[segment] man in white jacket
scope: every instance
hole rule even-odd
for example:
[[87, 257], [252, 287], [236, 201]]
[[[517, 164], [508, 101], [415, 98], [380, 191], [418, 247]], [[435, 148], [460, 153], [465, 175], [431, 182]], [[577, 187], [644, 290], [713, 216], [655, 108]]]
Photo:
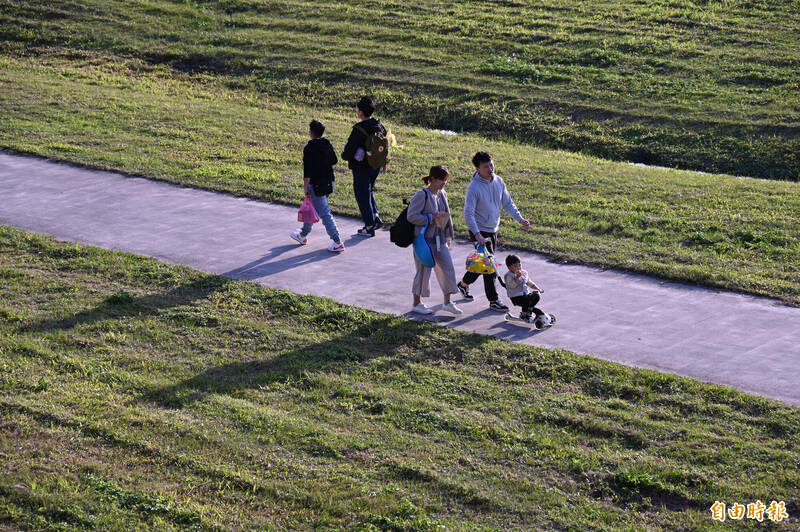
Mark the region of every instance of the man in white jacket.
[[[522, 216], [512, 200], [502, 179], [494, 173], [494, 164], [491, 154], [480, 150], [474, 156], [472, 161], [476, 169], [465, 196], [464, 217], [472, 241], [484, 245], [488, 253], [493, 254], [496, 248], [501, 208], [514, 218], [527, 230], [531, 224]], [[490, 303], [489, 309], [500, 312], [507, 312], [509, 308], [500, 301], [495, 284], [496, 274], [483, 275], [485, 294]], [[469, 301], [474, 299], [469, 291], [469, 287], [480, 275], [476, 273], [467, 272], [458, 284], [458, 288], [464, 298]]]

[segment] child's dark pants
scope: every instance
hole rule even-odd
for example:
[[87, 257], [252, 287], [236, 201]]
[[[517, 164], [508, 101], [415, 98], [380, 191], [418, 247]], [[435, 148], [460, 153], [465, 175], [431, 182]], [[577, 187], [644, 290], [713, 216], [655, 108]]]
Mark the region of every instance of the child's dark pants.
[[525, 295], [512, 297], [511, 302], [516, 306], [522, 307], [522, 312], [529, 315], [533, 312], [537, 317], [545, 313], [536, 307], [536, 305], [540, 299], [538, 292], [533, 292]]

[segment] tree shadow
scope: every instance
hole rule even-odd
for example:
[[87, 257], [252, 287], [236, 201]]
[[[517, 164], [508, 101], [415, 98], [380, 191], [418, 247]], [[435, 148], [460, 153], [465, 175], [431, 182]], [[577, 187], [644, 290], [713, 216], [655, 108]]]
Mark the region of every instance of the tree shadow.
[[233, 281], [216, 275], [208, 275], [196, 279], [188, 283], [180, 285], [164, 293], [136, 297], [123, 290], [107, 297], [97, 306], [91, 309], [82, 311], [65, 318], [55, 319], [45, 319], [30, 323], [22, 324], [19, 329], [23, 332], [30, 331], [48, 332], [59, 329], [66, 330], [80, 325], [89, 324], [106, 319], [118, 319], [131, 316], [138, 316], [155, 315], [164, 309], [182, 306], [196, 300], [204, 299], [212, 293], [221, 289]]
[[[139, 400], [146, 402], [153, 402], [168, 408], [180, 408], [201, 400], [211, 394], [235, 394], [243, 390], [256, 389], [273, 383], [307, 379], [308, 374], [323, 370], [341, 374], [347, 374], [361, 369], [366, 361], [379, 357], [385, 359], [381, 369], [388, 370], [414, 363], [435, 360], [448, 360], [459, 363], [463, 361], [464, 352], [491, 341], [492, 336], [472, 335], [451, 346], [444, 347], [432, 345], [427, 338], [431, 325], [425, 323], [409, 322], [393, 316], [386, 316], [358, 326], [346, 332], [323, 341], [294, 347], [269, 358], [230, 363], [208, 369], [194, 376], [171, 385], [157, 388], [143, 394]], [[313, 380], [305, 385], [313, 386]]]

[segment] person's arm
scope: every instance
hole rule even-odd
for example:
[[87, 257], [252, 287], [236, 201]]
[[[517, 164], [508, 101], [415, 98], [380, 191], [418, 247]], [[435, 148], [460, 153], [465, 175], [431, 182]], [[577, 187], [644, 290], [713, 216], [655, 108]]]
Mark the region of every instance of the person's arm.
[[341, 156], [343, 160], [352, 161], [358, 148], [363, 147], [364, 143], [366, 137], [354, 126], [349, 137]]
[[422, 214], [425, 207], [427, 193], [422, 188], [410, 199], [407, 211], [407, 219], [411, 224], [423, 226], [427, 222], [427, 218]]
[[502, 183], [503, 189], [501, 203], [504, 210], [527, 229], [531, 224], [523, 217], [513, 201], [504, 182]]
[[303, 150], [303, 175], [304, 179], [310, 178], [311, 166], [311, 156], [310, 151], [308, 143]]
[[[445, 228], [446, 240], [446, 244], [449, 248], [455, 237], [454, 232], [454, 228], [453, 224], [452, 215], [450, 215], [447, 224]], [[449, 201], [446, 192], [442, 190], [443, 197], [445, 205], [445, 212], [450, 213]]]
[[331, 143], [328, 143], [328, 160], [329, 164], [332, 168], [334, 166], [338, 163], [338, 159], [334, 149]]
[[536, 283], [532, 280], [528, 278], [526, 280], [526, 285], [531, 288], [541, 293], [545, 291], [536, 285]]
[[475, 217], [475, 212], [477, 205], [477, 196], [475, 188], [470, 184], [467, 189], [464, 202], [463, 216], [467, 227], [476, 237], [481, 236]]
[[522, 284], [521, 280], [516, 277], [512, 272], [508, 271], [504, 276], [505, 285], [508, 290], [514, 290], [519, 288]]

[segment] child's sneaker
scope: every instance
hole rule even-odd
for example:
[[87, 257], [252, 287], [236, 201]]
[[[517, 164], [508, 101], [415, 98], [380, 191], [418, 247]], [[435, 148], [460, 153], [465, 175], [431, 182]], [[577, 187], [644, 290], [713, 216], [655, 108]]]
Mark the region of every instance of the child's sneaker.
[[450, 313], [455, 315], [459, 315], [463, 313], [463, 311], [459, 308], [452, 302], [448, 302], [442, 306], [442, 310]]
[[340, 253], [344, 251], [345, 251], [345, 247], [343, 243], [339, 242], [338, 243], [334, 242], [327, 247], [328, 251], [335, 253]]
[[462, 285], [459, 281], [457, 284], [458, 289], [462, 296], [462, 297], [468, 301], [473, 301], [474, 297], [470, 294], [469, 289], [469, 288], [470, 287]]
[[490, 302], [489, 309], [498, 312], [507, 312], [509, 309], [509, 307], [505, 305], [501, 302], [499, 300]]
[[418, 304], [413, 306], [411, 310], [413, 312], [419, 314], [428, 315], [432, 314], [433, 311], [429, 308], [424, 305], [425, 304], [421, 302]]
[[308, 241], [307, 237], [303, 235], [302, 234], [300, 230], [296, 230], [290, 234], [290, 237], [295, 240], [302, 245], [307, 245]]

